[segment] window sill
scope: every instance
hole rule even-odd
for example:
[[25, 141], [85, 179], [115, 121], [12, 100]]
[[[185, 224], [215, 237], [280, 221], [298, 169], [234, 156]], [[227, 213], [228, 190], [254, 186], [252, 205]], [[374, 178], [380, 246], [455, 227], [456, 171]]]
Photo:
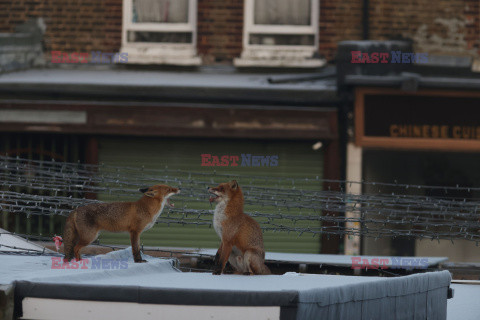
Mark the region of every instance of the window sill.
[[305, 68], [315, 68], [324, 66], [326, 63], [326, 59], [317, 58], [313, 58], [314, 53], [316, 50], [309, 48], [302, 49], [298, 48], [286, 49], [285, 48], [273, 49], [271, 47], [267, 49], [259, 48], [249, 48], [244, 50], [240, 58], [234, 59], [234, 65], [237, 67], [282, 67]]
[[183, 44], [157, 44], [149, 45], [134, 43], [136, 44], [127, 44], [122, 46], [121, 51], [128, 53], [128, 63], [137, 64], [159, 64], [185, 66], [197, 66], [201, 65], [201, 58], [197, 55], [193, 45]]

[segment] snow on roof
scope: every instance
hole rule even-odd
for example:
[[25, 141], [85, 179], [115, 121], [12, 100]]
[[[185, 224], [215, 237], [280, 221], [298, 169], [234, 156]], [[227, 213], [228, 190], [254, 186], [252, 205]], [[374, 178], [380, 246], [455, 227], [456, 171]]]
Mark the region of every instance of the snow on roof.
[[[359, 256], [324, 254], [314, 254], [292, 253], [266, 252], [265, 259], [270, 261], [281, 262], [313, 264], [322, 264], [334, 266], [348, 267], [352, 267], [352, 257], [361, 257]], [[395, 262], [392, 258], [408, 260], [421, 260], [425, 261], [429, 268], [430, 267], [437, 265], [448, 260], [448, 257], [403, 257], [381, 256], [361, 256], [362, 259], [368, 259], [369, 262], [376, 258], [379, 259], [389, 260], [385, 265], [390, 266]], [[215, 256], [217, 249], [202, 249], [197, 252], [203, 255]], [[408, 268], [407, 264], [404, 266]]]
[[[3, 231], [0, 237], [1, 244], [12, 251], [1, 253], [0, 274], [0, 284], [8, 284], [15, 283], [20, 299], [31, 297], [54, 299], [95, 300], [166, 304], [164, 303], [201, 305], [269, 305], [292, 306], [298, 307], [297, 318], [315, 315], [324, 318], [335, 318], [337, 314], [355, 314], [359, 303], [364, 310], [376, 313], [378, 301], [381, 301], [383, 311], [390, 315], [405, 314], [405, 309], [398, 305], [416, 305], [407, 312], [411, 316], [425, 315], [433, 318], [440, 317], [446, 312], [446, 289], [449, 285], [451, 277], [448, 271], [417, 274], [397, 278], [302, 274], [292, 272], [281, 275], [256, 276], [228, 275], [215, 276], [209, 273], [183, 273], [176, 269], [174, 259], [156, 258], [144, 255], [148, 263], [134, 263], [130, 248], [111, 252], [104, 255], [85, 257], [81, 261], [64, 264], [62, 255], [51, 251], [43, 253], [43, 248]], [[336, 264], [343, 262], [341, 256], [329, 255], [328, 259], [319, 259], [322, 255], [303, 255], [268, 253], [267, 259], [329, 263]], [[426, 294], [430, 297], [426, 301], [435, 301], [435, 307], [418, 306], [418, 296]], [[203, 254], [213, 254], [213, 250], [203, 250]], [[455, 312], [464, 312], [454, 304], [451, 309], [457, 308]]]
[[454, 295], [453, 299], [449, 299], [447, 303], [447, 319], [450, 320], [462, 319], [463, 320], [478, 320], [480, 317], [480, 304], [478, 304], [478, 298], [480, 295], [480, 281], [476, 281], [475, 283], [463, 284], [452, 283], [451, 287], [454, 291]]
[[[63, 263], [63, 255], [55, 253], [50, 253], [38, 255], [16, 252], [1, 254], [0, 273], [0, 284], [14, 283], [16, 287], [16, 300], [30, 297], [37, 298], [128, 302], [141, 303], [193, 305], [241, 305], [245, 306], [274, 305], [296, 309], [297, 318], [313, 317], [327, 319], [338, 318], [339, 314], [352, 315], [357, 313], [360, 306], [365, 314], [378, 314], [379, 303], [383, 315], [443, 318], [446, 311], [446, 294], [451, 278], [449, 271], [421, 273], [408, 276], [391, 278], [383, 277], [368, 277], [288, 273], [281, 275], [248, 276], [238, 275], [224, 275], [218, 276], [207, 273], [183, 273], [175, 268], [175, 260], [144, 256], [148, 263], [134, 263], [130, 247], [102, 255], [86, 257], [79, 262], [73, 261], [67, 264]], [[30, 244], [13, 236], [3, 235], [10, 245], [25, 247]], [[408, 305], [415, 305], [414, 308], [404, 309]], [[276, 256], [288, 259], [288, 256]]]
[[[104, 255], [86, 258], [86, 268], [82, 269], [82, 263], [78, 262], [76, 268], [61, 267], [62, 256], [34, 256], [2, 255], [0, 267], [0, 283], [11, 283], [15, 281], [17, 300], [29, 297], [51, 299], [93, 300], [161, 304], [192, 305], [241, 305], [246, 306], [273, 305], [298, 308], [297, 319], [310, 318], [337, 319], [339, 314], [354, 315], [361, 308], [363, 314], [373, 315], [380, 311], [384, 315], [432, 318], [442, 318], [446, 311], [447, 289], [450, 283], [451, 277], [448, 271], [422, 273], [408, 276], [391, 278], [383, 277], [366, 277], [288, 273], [281, 275], [247, 276], [239, 275], [224, 275], [218, 276], [207, 273], [183, 273], [174, 268], [172, 260], [145, 256], [149, 263], [134, 263], [129, 248]], [[122, 262], [112, 269], [113, 260], [125, 262], [122, 269]], [[404, 309], [408, 305], [415, 305], [414, 308]]]
[[1, 256], [2, 262], [0, 265], [0, 284], [8, 284], [14, 281], [25, 280], [39, 282], [49, 282], [86, 283], [90, 281], [96, 282], [99, 279], [108, 280], [113, 284], [122, 284], [122, 278], [139, 274], [156, 274], [168, 272], [180, 272], [172, 268], [174, 260], [170, 259], [163, 259], [148, 257], [149, 263], [134, 263], [130, 248], [122, 250], [111, 252], [105, 255], [90, 257], [85, 256], [83, 262], [76, 262], [73, 260], [68, 264], [63, 265], [63, 254], [47, 254], [38, 256], [28, 255], [11, 255], [5, 254]]
[[39, 245], [29, 242], [22, 238], [14, 235], [5, 230], [0, 228], [0, 252], [36, 252], [40, 253], [45, 252], [54, 252]]

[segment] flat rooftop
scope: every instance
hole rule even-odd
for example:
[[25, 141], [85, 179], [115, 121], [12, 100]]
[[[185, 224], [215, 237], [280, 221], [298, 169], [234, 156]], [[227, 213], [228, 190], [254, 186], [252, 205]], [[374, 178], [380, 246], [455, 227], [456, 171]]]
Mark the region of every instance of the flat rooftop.
[[[26, 95], [61, 96], [80, 96], [98, 99], [99, 96], [109, 96], [120, 99], [144, 99], [193, 100], [201, 102], [216, 101], [227, 101], [233, 103], [243, 103], [252, 102], [273, 104], [277, 103], [284, 104], [317, 105], [322, 102], [334, 102], [338, 100], [336, 81], [335, 77], [315, 78], [315, 74], [282, 74], [280, 79], [278, 74], [270, 73], [253, 73], [235, 72], [228, 69], [222, 69], [191, 71], [163, 71], [131, 70], [119, 68], [92, 68], [70, 69], [47, 68], [43, 69], [32, 69], [0, 74], [0, 95], [16, 98], [15, 93], [23, 93], [22, 97]], [[290, 75], [293, 81], [287, 80]]]

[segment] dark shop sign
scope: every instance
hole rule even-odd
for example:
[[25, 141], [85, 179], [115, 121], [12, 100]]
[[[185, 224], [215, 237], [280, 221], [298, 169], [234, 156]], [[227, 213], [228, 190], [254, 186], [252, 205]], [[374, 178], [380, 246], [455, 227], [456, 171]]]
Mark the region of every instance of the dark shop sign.
[[445, 139], [480, 139], [480, 126], [441, 125], [428, 125], [394, 124], [389, 125], [389, 136], [395, 138], [422, 138]]
[[440, 91], [431, 91], [415, 93], [396, 92], [390, 89], [377, 89], [377, 91], [370, 89], [357, 89], [355, 108], [355, 126], [356, 142], [359, 146], [410, 149], [426, 149], [474, 151], [480, 151], [480, 94], [458, 93], [454, 94]]

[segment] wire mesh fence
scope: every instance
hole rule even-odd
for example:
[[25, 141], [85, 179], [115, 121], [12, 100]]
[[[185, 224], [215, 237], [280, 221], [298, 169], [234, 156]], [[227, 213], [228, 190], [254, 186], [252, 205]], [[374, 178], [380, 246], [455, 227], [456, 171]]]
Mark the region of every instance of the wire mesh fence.
[[[139, 198], [138, 188], [158, 184], [166, 184], [182, 187], [182, 193], [174, 198], [175, 208], [165, 208], [157, 223], [168, 225], [211, 225], [213, 210], [208, 200], [207, 187], [236, 178], [244, 191], [246, 213], [256, 218], [263, 230], [316, 236], [321, 234], [366, 236], [375, 238], [394, 237], [406, 237], [424, 239], [464, 239], [478, 242], [480, 225], [478, 214], [480, 207], [480, 188], [466, 188], [459, 186], [429, 186], [387, 183], [324, 180], [317, 177], [293, 178], [244, 175], [245, 176], [177, 170], [154, 170], [141, 167], [119, 167], [104, 165], [91, 165], [50, 161], [37, 161], [0, 155], [0, 208], [4, 223], [10, 215], [41, 216], [66, 216], [76, 207], [100, 201], [114, 201], [135, 200]], [[360, 184], [375, 192], [352, 194], [344, 191], [351, 184]], [[330, 186], [325, 190], [324, 185]]]

